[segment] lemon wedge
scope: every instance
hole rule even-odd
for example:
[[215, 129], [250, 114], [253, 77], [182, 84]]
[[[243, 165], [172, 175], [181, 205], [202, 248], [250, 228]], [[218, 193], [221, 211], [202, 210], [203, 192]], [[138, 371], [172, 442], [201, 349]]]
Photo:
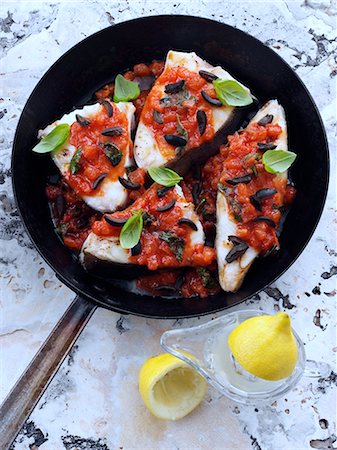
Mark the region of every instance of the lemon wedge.
[[228, 345], [236, 361], [247, 371], [257, 377], [271, 381], [275, 381], [286, 378], [291, 375], [296, 365], [298, 358], [298, 351], [297, 344], [291, 329], [290, 316], [282, 311], [274, 316], [257, 316], [244, 321], [231, 332], [228, 338]]
[[139, 390], [145, 404], [152, 414], [158, 418], [169, 420], [176, 420], [185, 416], [195, 409], [204, 398], [207, 388], [207, 381], [201, 376], [191, 367], [181, 360], [169, 354], [162, 354], [158, 356], [149, 358], [142, 367], [139, 376]]

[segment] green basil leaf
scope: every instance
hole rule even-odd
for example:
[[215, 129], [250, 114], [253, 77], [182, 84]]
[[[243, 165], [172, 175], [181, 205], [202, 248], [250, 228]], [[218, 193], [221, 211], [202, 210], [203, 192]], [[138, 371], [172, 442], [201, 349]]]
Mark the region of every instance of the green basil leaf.
[[123, 226], [121, 230], [120, 237], [120, 243], [122, 248], [126, 249], [130, 249], [134, 247], [139, 242], [141, 234], [143, 227], [143, 223], [142, 210], [138, 210], [133, 216], [131, 216]]
[[290, 151], [279, 149], [275, 150], [269, 150], [264, 153], [262, 159], [263, 164], [266, 171], [273, 174], [277, 173], [281, 173], [289, 169], [292, 164], [295, 160], [297, 156], [296, 154]]
[[167, 168], [157, 167], [151, 167], [147, 170], [151, 178], [156, 182], [164, 186], [169, 187], [173, 186], [180, 182], [183, 178], [179, 176], [176, 172], [172, 170]]
[[123, 75], [118, 74], [115, 80], [114, 96], [113, 97], [114, 102], [126, 102], [131, 100], [135, 100], [140, 94], [140, 89], [138, 83], [128, 80], [122, 76]]
[[76, 174], [78, 171], [80, 167], [80, 163], [82, 149], [80, 148], [78, 148], [75, 152], [70, 162], [70, 166], [69, 167], [72, 174]]
[[245, 106], [251, 104], [253, 100], [249, 92], [235, 80], [225, 80], [218, 78], [212, 82], [219, 100], [225, 105], [236, 106]]
[[70, 126], [67, 124], [60, 124], [53, 129], [50, 133], [41, 139], [41, 141], [31, 150], [41, 154], [51, 152], [58, 149], [67, 139], [69, 135], [70, 131]]

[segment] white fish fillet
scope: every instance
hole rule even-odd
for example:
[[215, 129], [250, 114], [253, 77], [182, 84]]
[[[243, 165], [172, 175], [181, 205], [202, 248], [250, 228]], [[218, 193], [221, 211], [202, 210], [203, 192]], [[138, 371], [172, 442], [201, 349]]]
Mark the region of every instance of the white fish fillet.
[[[134, 157], [138, 166], [143, 168], [147, 168], [153, 166], [157, 167], [165, 164], [170, 160], [163, 155], [160, 149], [153, 133], [144, 123], [141, 115], [135, 138], [134, 151]], [[215, 67], [200, 58], [193, 52], [189, 53], [185, 52], [169, 51], [166, 59], [164, 71], [172, 67], [182, 66], [197, 74], [201, 70], [205, 70], [216, 75], [220, 78], [225, 79], [234, 79], [231, 75], [219, 66]], [[212, 107], [213, 113], [213, 121], [214, 131], [217, 132], [230, 118], [235, 108], [231, 106], [223, 106], [219, 107]], [[164, 93], [165, 83], [160, 86], [164, 98], [167, 94]], [[158, 86], [161, 81], [157, 81], [154, 86]], [[248, 92], [249, 89], [242, 85]], [[152, 95], [150, 91], [148, 98]]]
[[[85, 265], [85, 257], [90, 255], [103, 261], [107, 261], [113, 263], [130, 264], [131, 249], [123, 249], [120, 245], [119, 238], [114, 236], [112, 237], [101, 237], [91, 232], [84, 243], [81, 252], [80, 259]], [[205, 237], [202, 225], [194, 209], [194, 205], [186, 200], [181, 188], [178, 184], [174, 189], [177, 196], [176, 205], [182, 208], [183, 212], [183, 217], [191, 220], [197, 225], [197, 230], [190, 233], [192, 245], [203, 244]]]
[[[218, 267], [220, 285], [224, 291], [233, 292], [237, 291], [241, 285], [244, 278], [249, 268], [259, 253], [256, 249], [249, 247], [245, 253], [235, 261], [228, 263], [225, 258], [231, 249], [233, 244], [228, 241], [228, 236], [232, 235], [236, 235], [236, 224], [231, 218], [226, 198], [222, 193], [218, 191], [217, 198], [217, 227], [216, 244]], [[276, 100], [272, 100], [262, 107], [253, 118], [250, 123], [258, 121], [268, 114], [273, 114], [273, 123], [281, 125], [282, 130], [280, 136], [274, 142], [278, 149], [288, 150], [287, 134], [287, 130], [285, 114], [283, 107]], [[287, 171], [276, 176], [287, 179]]]
[[[101, 212], [108, 211], [115, 211], [118, 207], [122, 207], [126, 203], [127, 197], [127, 190], [121, 185], [119, 181], [113, 181], [106, 177], [100, 185], [100, 188], [96, 195], [82, 196], [82, 199], [92, 208]], [[45, 136], [49, 133], [59, 124], [67, 124], [72, 125], [76, 120], [76, 113], [89, 119], [95, 116], [104, 106], [97, 102], [96, 104], [83, 107], [63, 116], [44, 129], [39, 131], [39, 139]], [[59, 150], [52, 153], [52, 158], [62, 175], [68, 173], [70, 162], [76, 150], [76, 148], [70, 144], [68, 139]], [[133, 125], [135, 106], [130, 102], [123, 102], [113, 105], [126, 115], [129, 127], [130, 136]], [[128, 147], [126, 150], [125, 167], [132, 165], [134, 161], [129, 157], [130, 152]], [[125, 172], [123, 177], [127, 178]]]

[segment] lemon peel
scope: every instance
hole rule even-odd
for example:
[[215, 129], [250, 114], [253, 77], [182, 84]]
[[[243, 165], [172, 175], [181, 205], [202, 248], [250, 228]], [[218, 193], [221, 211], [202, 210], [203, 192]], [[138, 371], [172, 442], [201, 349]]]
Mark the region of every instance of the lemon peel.
[[283, 312], [281, 312], [273, 316], [257, 316], [244, 321], [231, 332], [228, 338], [228, 345], [235, 359], [245, 370], [257, 377], [271, 381], [277, 381], [286, 378], [291, 375], [296, 365], [298, 358], [298, 349], [296, 341], [291, 329], [291, 324], [289, 315]]

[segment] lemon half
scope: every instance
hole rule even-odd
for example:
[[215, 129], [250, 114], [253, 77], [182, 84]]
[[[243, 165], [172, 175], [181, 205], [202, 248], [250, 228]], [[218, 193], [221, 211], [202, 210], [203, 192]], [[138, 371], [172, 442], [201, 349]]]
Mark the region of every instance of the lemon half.
[[139, 390], [145, 404], [152, 414], [161, 419], [172, 420], [176, 420], [185, 416], [195, 409], [204, 398], [207, 388], [207, 384], [206, 380], [187, 364], [179, 359], [169, 354], [163, 354], [158, 356], [149, 358], [142, 367], [139, 376]]
[[243, 322], [232, 331], [228, 338], [228, 345], [234, 357], [241, 366], [250, 373], [260, 378], [271, 381], [275, 381], [286, 378], [291, 375], [296, 365], [298, 358], [298, 347], [294, 336], [292, 332], [290, 318], [288, 314], [281, 312], [273, 316], [259, 316], [253, 317]]

